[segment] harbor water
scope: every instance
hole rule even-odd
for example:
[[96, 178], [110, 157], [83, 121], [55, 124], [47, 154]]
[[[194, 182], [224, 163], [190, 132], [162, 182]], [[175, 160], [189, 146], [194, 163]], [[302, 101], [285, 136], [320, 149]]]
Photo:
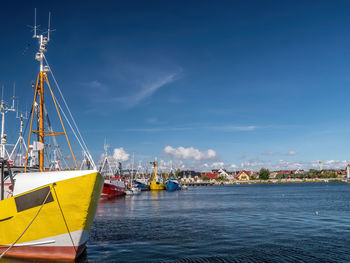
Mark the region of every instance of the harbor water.
[[87, 252], [87, 262], [350, 262], [350, 185], [342, 183], [237, 185], [229, 186], [191, 187], [187, 190], [171, 192], [164, 191], [156, 192], [144, 192], [138, 196], [131, 196], [102, 202], [99, 206]]
[[[78, 262], [350, 262], [350, 185], [343, 183], [305, 183], [301, 184], [232, 185], [228, 186], [191, 187], [186, 190], [169, 192], [165, 191], [153, 192], [143, 192], [139, 195], [100, 201], [86, 255]], [[0, 262], [20, 262], [3, 258]]]

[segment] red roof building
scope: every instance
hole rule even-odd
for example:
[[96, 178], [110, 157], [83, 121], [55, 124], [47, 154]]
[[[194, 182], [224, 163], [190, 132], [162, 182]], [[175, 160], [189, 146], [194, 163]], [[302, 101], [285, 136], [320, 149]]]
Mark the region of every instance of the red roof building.
[[218, 177], [218, 173], [205, 173], [201, 174], [201, 176], [202, 180], [204, 177], [208, 177], [210, 179], [216, 179]]

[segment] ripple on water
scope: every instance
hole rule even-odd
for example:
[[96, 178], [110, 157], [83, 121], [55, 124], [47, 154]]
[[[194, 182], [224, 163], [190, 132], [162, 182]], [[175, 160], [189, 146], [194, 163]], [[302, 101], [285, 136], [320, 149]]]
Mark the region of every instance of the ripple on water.
[[156, 194], [146, 192], [131, 198], [121, 198], [114, 201], [101, 203], [93, 226], [91, 240], [88, 245], [88, 262], [312, 262], [350, 262], [350, 238], [349, 212], [350, 186], [346, 184], [326, 184], [256, 185], [220, 187], [198, 187], [176, 193], [164, 191]]

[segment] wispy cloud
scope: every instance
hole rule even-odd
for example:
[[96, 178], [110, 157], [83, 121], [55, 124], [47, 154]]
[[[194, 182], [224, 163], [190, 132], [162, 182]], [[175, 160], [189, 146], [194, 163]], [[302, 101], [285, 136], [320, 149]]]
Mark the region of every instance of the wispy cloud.
[[276, 155], [276, 152], [272, 152], [266, 151], [267, 152], [263, 152], [262, 155], [268, 156], [272, 156]]
[[193, 128], [187, 127], [151, 127], [149, 128], [131, 128], [121, 129], [119, 130], [130, 132], [161, 132], [178, 131], [186, 131], [193, 130]]
[[134, 94], [133, 94], [126, 96], [120, 97], [116, 97], [112, 100], [117, 101], [123, 103], [126, 107], [131, 108], [135, 107], [136, 106], [143, 101], [150, 97], [160, 89], [173, 82], [179, 78], [180, 74], [182, 71], [182, 69], [163, 75], [159, 77], [155, 80], [151, 82], [144, 83], [140, 85], [142, 87]]
[[222, 126], [215, 126], [210, 129], [212, 129], [218, 131], [232, 132], [241, 131], [253, 131], [257, 129], [259, 127], [252, 125], [245, 126], [229, 125], [224, 125]]
[[103, 86], [102, 85], [102, 84], [101, 82], [97, 80], [95, 80], [85, 83], [86, 86], [94, 88], [99, 87]]
[[298, 155], [298, 152], [296, 151], [290, 151], [286, 154], [289, 156], [293, 156]]

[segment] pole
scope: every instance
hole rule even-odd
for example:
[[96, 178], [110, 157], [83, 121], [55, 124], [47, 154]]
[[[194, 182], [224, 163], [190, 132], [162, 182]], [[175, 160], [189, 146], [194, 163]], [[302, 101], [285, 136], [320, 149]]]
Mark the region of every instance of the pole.
[[1, 200], [4, 200], [4, 161], [2, 158], [1, 165]]
[[3, 142], [4, 135], [5, 119], [5, 114], [4, 109], [2, 104], [1, 114], [2, 116], [1, 134], [1, 154], [0, 156], [1, 158], [5, 158], [5, 146]]
[[[41, 70], [40, 75], [40, 86], [39, 95], [40, 101], [39, 110], [39, 142], [43, 144], [40, 146], [44, 145], [44, 97], [43, 80], [44, 82], [43, 75], [44, 74]], [[44, 170], [44, 146], [39, 152], [39, 163], [40, 171], [43, 172]]]

